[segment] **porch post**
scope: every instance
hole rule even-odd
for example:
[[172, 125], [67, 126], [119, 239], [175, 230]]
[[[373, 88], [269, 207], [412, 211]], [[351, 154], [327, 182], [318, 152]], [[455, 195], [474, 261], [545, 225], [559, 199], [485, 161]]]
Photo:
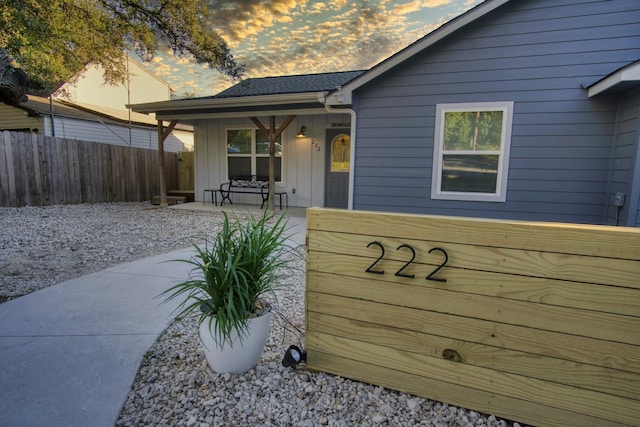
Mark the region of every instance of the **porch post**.
[[160, 206], [164, 207], [168, 206], [167, 199], [166, 191], [165, 174], [164, 143], [163, 132], [163, 121], [158, 120], [158, 124], [157, 128], [158, 132], [158, 144], [159, 166], [159, 175], [160, 197]]
[[273, 206], [273, 197], [275, 185], [275, 121], [275, 116], [270, 116], [269, 121], [269, 184], [268, 192], [269, 196], [266, 209], [271, 209]]
[[273, 197], [275, 185], [275, 141], [295, 118], [295, 115], [289, 115], [279, 127], [277, 130], [275, 127], [275, 116], [269, 116], [269, 130], [264, 126], [257, 117], [250, 117], [254, 124], [263, 132], [268, 135], [269, 141], [269, 172], [268, 195], [268, 203], [266, 209], [270, 208], [273, 204]]
[[165, 179], [165, 166], [164, 145], [164, 141], [169, 135], [178, 123], [178, 121], [176, 120], [171, 121], [168, 127], [164, 129], [162, 120], [158, 120], [158, 142], [159, 164], [159, 175], [160, 197], [160, 206], [164, 207], [168, 206], [167, 199], [167, 195]]

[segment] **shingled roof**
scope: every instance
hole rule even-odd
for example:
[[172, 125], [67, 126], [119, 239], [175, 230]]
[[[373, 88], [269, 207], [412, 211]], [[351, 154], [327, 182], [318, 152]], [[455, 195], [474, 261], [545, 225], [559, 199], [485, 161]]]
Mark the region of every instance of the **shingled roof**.
[[330, 91], [350, 81], [365, 72], [363, 69], [358, 71], [354, 71], [314, 74], [256, 78], [249, 78], [219, 93], [211, 98], [227, 98], [266, 95], [301, 93]]

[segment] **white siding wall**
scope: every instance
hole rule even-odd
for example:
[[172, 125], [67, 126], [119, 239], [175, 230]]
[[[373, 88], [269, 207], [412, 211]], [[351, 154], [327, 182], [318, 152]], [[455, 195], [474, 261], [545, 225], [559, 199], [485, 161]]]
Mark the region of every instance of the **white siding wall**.
[[[69, 101], [113, 108], [126, 111], [125, 104], [130, 104], [169, 100], [171, 95], [169, 85], [143, 68], [135, 61], [129, 59], [129, 68], [130, 76], [129, 89], [131, 93], [129, 98], [127, 84], [119, 84], [115, 86], [104, 83], [103, 70], [95, 65], [88, 66], [79, 80], [72, 85], [63, 85], [63, 90], [67, 92]], [[61, 95], [53, 95], [58, 99]]]

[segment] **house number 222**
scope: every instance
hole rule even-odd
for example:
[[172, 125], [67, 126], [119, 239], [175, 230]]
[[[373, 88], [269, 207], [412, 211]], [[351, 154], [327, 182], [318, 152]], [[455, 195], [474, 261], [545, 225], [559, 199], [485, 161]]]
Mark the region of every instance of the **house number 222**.
[[[415, 274], [408, 274], [403, 272], [414, 262], [416, 255], [414, 248], [407, 244], [402, 244], [395, 250], [399, 251], [405, 249], [411, 252], [411, 258], [398, 270], [393, 274], [397, 277], [415, 278]], [[444, 249], [437, 247], [428, 250], [430, 254], [434, 252], [441, 252], [444, 256], [444, 261], [431, 272], [425, 279], [428, 280], [442, 282], [446, 282], [446, 279], [434, 277], [448, 262], [448, 254]], [[380, 249], [381, 254], [365, 271], [369, 273], [378, 274], [385, 274], [384, 270], [376, 270], [375, 267], [384, 258], [385, 252], [385, 248], [383, 244], [378, 241], [373, 241], [367, 245], [367, 247], [376, 246]]]

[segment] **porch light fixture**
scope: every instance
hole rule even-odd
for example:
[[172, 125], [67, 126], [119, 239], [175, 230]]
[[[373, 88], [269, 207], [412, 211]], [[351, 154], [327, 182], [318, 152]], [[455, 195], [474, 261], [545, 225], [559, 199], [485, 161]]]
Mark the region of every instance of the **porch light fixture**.
[[306, 352], [302, 350], [298, 347], [292, 344], [287, 350], [282, 361], [282, 365], [285, 367], [294, 367], [302, 362], [306, 362]]
[[306, 137], [306, 133], [307, 129], [306, 126], [301, 126], [300, 130], [299, 131], [296, 136], [298, 138], [304, 138]]

